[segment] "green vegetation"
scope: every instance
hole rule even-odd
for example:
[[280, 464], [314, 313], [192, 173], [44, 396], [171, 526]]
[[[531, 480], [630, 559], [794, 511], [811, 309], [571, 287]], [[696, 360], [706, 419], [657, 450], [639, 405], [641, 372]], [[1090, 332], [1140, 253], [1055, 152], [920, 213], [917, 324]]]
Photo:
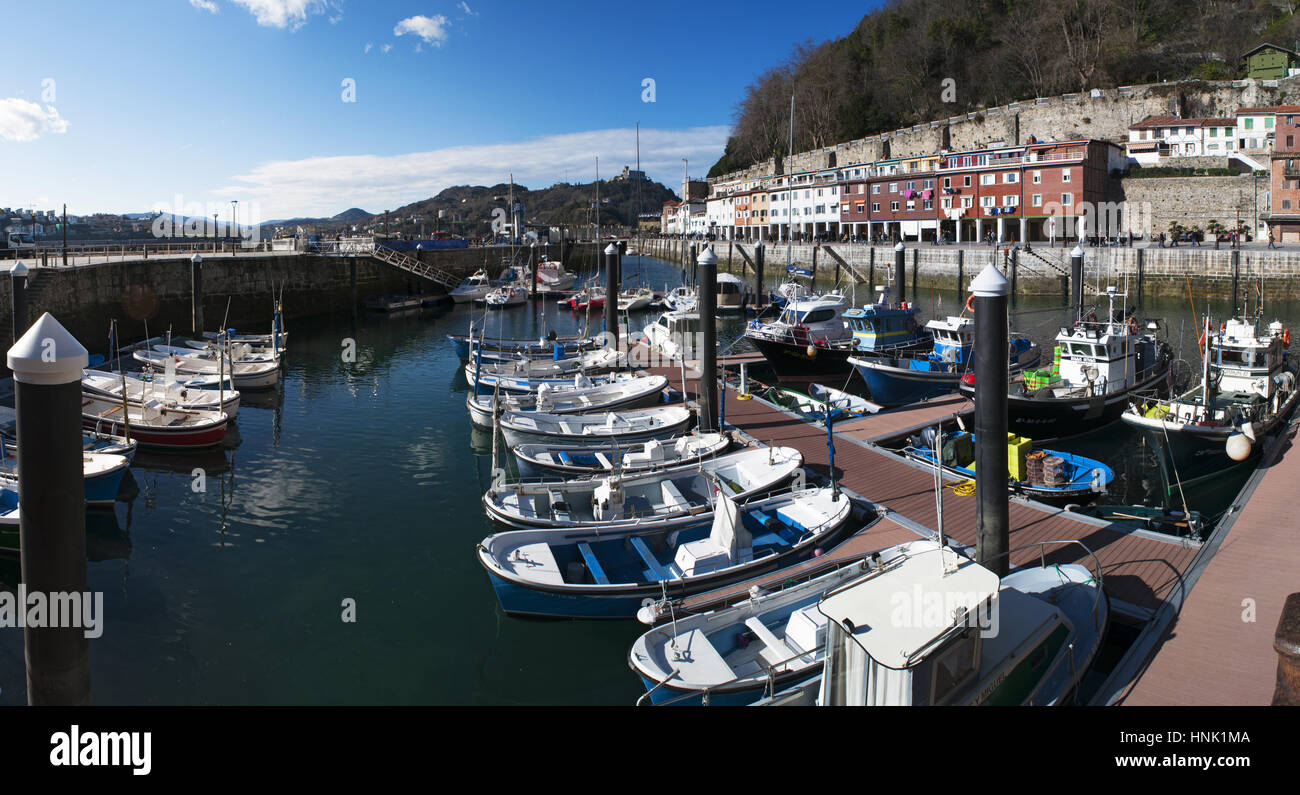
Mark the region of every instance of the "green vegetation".
[[[816, 45], [810, 42], [797, 46], [789, 58], [756, 78], [736, 107], [732, 134], [724, 153], [708, 174], [714, 176], [785, 154], [791, 94], [796, 98], [794, 151], [804, 151], [1010, 102], [1092, 89], [1182, 79], [1219, 80], [1242, 76], [1242, 54], [1267, 39], [1284, 46], [1300, 38], [1300, 21], [1286, 4], [1241, 0], [1190, 3], [1184, 0], [913, 0], [890, 0], [885, 7], [868, 15], [845, 37]], [[1189, 107], [1186, 115], [1212, 115], [1216, 109]]]

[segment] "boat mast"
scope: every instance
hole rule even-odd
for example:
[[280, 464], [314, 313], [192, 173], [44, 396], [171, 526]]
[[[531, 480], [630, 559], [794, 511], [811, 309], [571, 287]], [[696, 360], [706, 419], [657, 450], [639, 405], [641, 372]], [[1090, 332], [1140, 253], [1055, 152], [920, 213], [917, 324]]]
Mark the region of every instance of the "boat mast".
[[795, 98], [792, 84], [791, 104], [789, 121], [788, 156], [785, 164], [787, 195], [786, 268], [788, 277], [791, 264], [791, 243], [793, 231], [792, 190], [793, 125], [794, 121]]

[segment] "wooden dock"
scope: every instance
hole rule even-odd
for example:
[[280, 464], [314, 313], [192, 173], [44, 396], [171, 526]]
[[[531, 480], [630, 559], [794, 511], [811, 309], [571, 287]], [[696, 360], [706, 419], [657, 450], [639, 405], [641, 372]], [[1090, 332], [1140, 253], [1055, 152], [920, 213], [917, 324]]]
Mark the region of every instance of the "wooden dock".
[[1161, 633], [1153, 658], [1118, 702], [1127, 705], [1268, 705], [1273, 697], [1278, 660], [1272, 641], [1287, 595], [1300, 590], [1300, 549], [1294, 516], [1296, 487], [1300, 480], [1300, 452], [1285, 458], [1296, 433], [1294, 426], [1266, 455], [1246, 501], [1222, 534], [1217, 530], [1202, 566], [1193, 572], [1194, 584], [1181, 608]]

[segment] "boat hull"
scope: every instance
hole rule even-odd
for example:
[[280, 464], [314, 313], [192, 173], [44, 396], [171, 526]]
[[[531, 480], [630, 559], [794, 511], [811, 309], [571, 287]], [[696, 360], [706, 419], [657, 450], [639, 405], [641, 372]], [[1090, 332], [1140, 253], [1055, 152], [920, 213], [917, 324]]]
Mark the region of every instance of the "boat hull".
[[[130, 437], [143, 446], [165, 449], [181, 450], [198, 449], [218, 445], [224, 440], [226, 433], [226, 422], [200, 428], [166, 428], [143, 426], [132, 423], [130, 427]], [[83, 414], [83, 427], [88, 430], [117, 435], [126, 435], [126, 429], [124, 424], [118, 420], [109, 419]]]
[[[1081, 435], [1093, 432], [1120, 420], [1135, 393], [1154, 390], [1162, 396], [1167, 392], [1167, 367], [1126, 390], [1089, 398], [1035, 398], [1018, 395], [1007, 395], [1009, 430], [1040, 441]], [[974, 398], [974, 386], [962, 383], [959, 390], [966, 396]]]
[[678, 422], [622, 434], [594, 436], [538, 433], [502, 426], [502, 433], [509, 447], [533, 443], [580, 446], [597, 446], [608, 447], [613, 439], [620, 445], [657, 439], [668, 439], [685, 432], [690, 421], [689, 417]]
[[847, 347], [839, 348], [813, 346], [813, 353], [809, 355], [808, 346], [756, 337], [748, 337], [749, 341], [762, 354], [780, 382], [784, 384], [808, 384], [847, 376], [852, 368], [846, 360], [855, 353]]
[[[662, 387], [658, 390], [652, 391], [647, 390], [641, 394], [632, 394], [619, 399], [577, 408], [562, 409], [556, 408], [548, 409], [548, 413], [565, 414], [594, 413], [627, 409], [649, 408], [658, 405], [661, 399]], [[472, 423], [477, 427], [488, 430], [492, 428], [492, 412], [484, 409], [482, 405], [474, 400], [472, 393], [467, 398], [467, 405]], [[529, 408], [512, 407], [506, 410], [519, 411], [535, 410], [535, 400]]]

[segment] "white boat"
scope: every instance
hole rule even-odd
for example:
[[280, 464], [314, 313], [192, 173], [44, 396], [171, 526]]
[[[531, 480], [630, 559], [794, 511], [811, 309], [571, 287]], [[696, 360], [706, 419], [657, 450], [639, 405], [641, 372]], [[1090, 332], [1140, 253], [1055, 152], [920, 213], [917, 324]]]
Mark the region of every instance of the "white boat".
[[543, 386], [558, 388], [574, 385], [576, 377], [581, 376], [587, 379], [591, 385], [604, 385], [633, 379], [637, 377], [634, 373], [620, 372], [610, 372], [587, 375], [580, 373], [563, 373], [550, 377], [525, 377], [489, 372], [486, 367], [481, 370], [472, 363], [465, 366], [464, 371], [466, 379], [472, 390], [476, 388], [481, 393], [494, 391], [499, 388], [503, 392], [530, 394], [535, 393]]
[[127, 401], [125, 407], [121, 399], [83, 393], [81, 401], [83, 428], [115, 435], [125, 435], [128, 431], [131, 438], [146, 446], [189, 450], [217, 445], [225, 438], [229, 416], [219, 411], [182, 410], [155, 400], [138, 403]]
[[[1096, 656], [1108, 619], [1099, 566], [1088, 551], [1096, 571], [1080, 564], [1052, 563], [1015, 570], [1004, 577], [946, 547], [901, 556], [824, 595], [816, 606], [827, 627], [823, 673], [757, 703], [768, 705], [878, 706], [961, 705], [1055, 705], [1069, 703]], [[1046, 547], [1069, 542], [1044, 542], [1032, 559], [1051, 560]]]
[[[577, 355], [559, 359], [531, 359], [509, 354], [496, 354], [484, 353], [480, 375], [516, 378], [560, 378], [579, 372], [593, 374], [621, 368], [625, 362], [621, 352], [611, 348], [600, 348]], [[471, 359], [469, 366], [479, 368], [476, 357]]]
[[711, 512], [719, 492], [738, 502], [782, 488], [802, 469], [803, 457], [794, 447], [751, 448], [702, 461], [695, 465], [628, 476], [619, 474], [581, 480], [530, 481], [497, 485], [485, 493], [483, 500], [488, 516], [499, 523], [515, 527], [570, 528], [599, 527], [602, 534], [629, 528], [646, 531], [671, 527], [694, 521], [699, 514]]
[[720, 313], [738, 312], [743, 311], [748, 298], [747, 286], [743, 279], [731, 273], [722, 272], [716, 274], [717, 287], [716, 292], [716, 311]]
[[665, 290], [663, 302], [670, 311], [685, 312], [693, 311], [696, 307], [698, 298], [695, 288], [686, 286], [680, 286], [669, 290]]
[[564, 291], [571, 289], [576, 280], [576, 274], [567, 271], [561, 262], [544, 259], [537, 264], [537, 275], [538, 289], [543, 292]]
[[813, 383], [809, 387], [809, 397], [821, 403], [823, 407], [823, 413], [828, 408], [835, 413], [834, 419], [842, 417], [859, 417], [879, 412], [882, 407], [860, 396], [820, 384]]
[[[218, 354], [215, 344], [209, 345], [205, 344], [201, 347], [161, 345], [152, 346], [153, 351], [179, 357], [188, 357], [216, 363]], [[241, 344], [237, 344], [231, 348], [228, 355], [223, 347], [222, 355], [228, 362], [241, 363], [278, 363], [279, 358], [270, 351], [256, 351], [249, 346]]]
[[484, 301], [489, 308], [503, 308], [525, 304], [528, 300], [529, 296], [527, 288], [516, 284], [496, 287], [485, 296]]
[[451, 291], [450, 295], [455, 303], [464, 303], [484, 300], [493, 287], [490, 279], [485, 269], [480, 269], [464, 280], [461, 284]]
[[696, 431], [688, 435], [666, 440], [656, 439], [624, 446], [613, 444], [607, 449], [591, 447], [545, 444], [526, 444], [513, 448], [522, 477], [565, 477], [572, 478], [613, 473], [615, 469], [626, 474], [633, 474], [693, 464], [702, 459], [722, 454], [732, 442], [726, 434]]
[[240, 390], [267, 388], [274, 387], [278, 381], [280, 367], [277, 362], [253, 362], [225, 364], [192, 356], [175, 356], [154, 351], [136, 350], [132, 355], [136, 360], [159, 369], [165, 369], [168, 359], [173, 360], [177, 373], [217, 376], [224, 372], [231, 378], [235, 387]]
[[820, 672], [825, 652], [827, 618], [816, 609], [822, 594], [887, 564], [900, 555], [939, 547], [934, 541], [918, 540], [885, 549], [876, 556], [859, 559], [816, 577], [765, 593], [755, 586], [746, 597], [729, 606], [694, 615], [660, 615], [660, 602], [639, 609], [637, 618], [647, 625], [665, 621], [644, 633], [633, 643], [628, 656], [629, 665], [645, 684], [650, 703], [702, 705], [742, 705], [787, 688]]
[[720, 492], [714, 510], [694, 516], [694, 521], [683, 526], [642, 532], [634, 525], [614, 533], [600, 527], [515, 530], [492, 535], [478, 545], [478, 558], [487, 571], [502, 609], [511, 614], [585, 618], [631, 618], [644, 603], [661, 598], [676, 598], [721, 587], [813, 556], [837, 543], [848, 524], [852, 504], [847, 495], [829, 487], [777, 494], [740, 505]]
[[233, 418], [237, 416], [240, 399], [239, 391], [228, 389], [223, 393], [218, 389], [195, 388], [179, 385], [174, 379], [170, 381], [165, 377], [145, 380], [135, 373], [114, 373], [97, 370], [84, 369], [82, 380], [83, 392], [121, 399], [124, 389], [129, 401], [143, 402], [155, 399], [184, 410], [220, 410]]
[[491, 429], [495, 411], [527, 412], [536, 411], [555, 415], [600, 412], [650, 407], [660, 403], [662, 391], [668, 386], [668, 379], [660, 374], [637, 377], [606, 384], [596, 385], [579, 373], [571, 385], [554, 387], [544, 383], [535, 394], [467, 395], [467, 406], [471, 420], [475, 426]]
[[[239, 334], [232, 331], [225, 335], [231, 342], [249, 344], [256, 348], [265, 348], [269, 349], [273, 347], [271, 334]], [[278, 349], [282, 352], [287, 349], [288, 331], [280, 331], [278, 337]], [[203, 339], [214, 342], [223, 336], [218, 332], [205, 331], [200, 335]]]
[[654, 293], [649, 287], [629, 288], [619, 293], [618, 306], [618, 312], [629, 312], [644, 309], [650, 305], [654, 298]]
[[662, 315], [653, 323], [645, 327], [643, 331], [648, 339], [651, 350], [660, 352], [670, 359], [684, 358], [691, 359], [698, 355], [698, 350], [702, 334], [702, 327], [700, 315], [693, 311], [670, 311]]
[[509, 447], [530, 443], [563, 444], [588, 444], [608, 447], [612, 440], [622, 444], [674, 437], [684, 432], [692, 418], [691, 410], [679, 405], [627, 411], [619, 411], [594, 414], [556, 415], [537, 412], [506, 412], [499, 418], [499, 426]]

